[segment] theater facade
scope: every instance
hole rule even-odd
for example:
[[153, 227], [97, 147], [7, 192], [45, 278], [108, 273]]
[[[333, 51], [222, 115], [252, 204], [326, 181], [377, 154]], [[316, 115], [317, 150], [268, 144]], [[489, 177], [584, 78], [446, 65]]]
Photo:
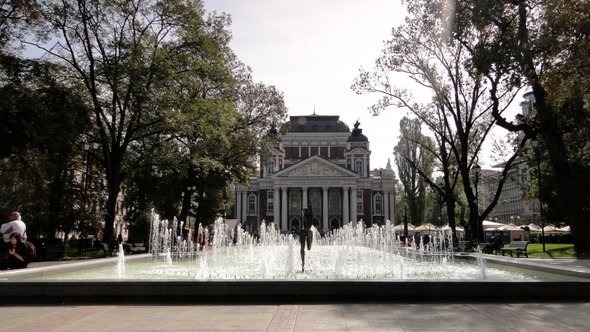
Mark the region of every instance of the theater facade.
[[396, 178], [389, 161], [385, 168], [370, 170], [370, 145], [357, 120], [352, 131], [337, 115], [312, 115], [305, 116], [291, 116], [288, 125], [289, 130], [272, 149], [270, 159], [262, 161], [258, 177], [251, 179], [249, 186], [237, 184], [235, 188], [236, 198], [236, 217], [247, 230], [258, 232], [261, 222], [271, 223], [283, 233], [298, 231], [302, 226], [303, 208], [311, 209], [314, 225], [323, 233], [348, 223], [362, 221], [368, 226], [374, 223], [383, 224], [386, 219], [394, 222]]

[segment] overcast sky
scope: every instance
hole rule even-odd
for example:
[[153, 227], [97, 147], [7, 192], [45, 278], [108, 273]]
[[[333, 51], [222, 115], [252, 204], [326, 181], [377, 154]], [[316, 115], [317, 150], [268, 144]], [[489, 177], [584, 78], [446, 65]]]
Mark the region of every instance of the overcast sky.
[[371, 169], [386, 167], [388, 158], [393, 162], [393, 148], [397, 142], [399, 134], [399, 120], [406, 113], [390, 110], [376, 117], [372, 116], [366, 108], [378, 99], [375, 95], [360, 96], [353, 92], [350, 87], [360, 67], [371, 69], [375, 60], [380, 54], [385, 40], [389, 39], [392, 28], [402, 22], [404, 14], [403, 8], [398, 0], [204, 0], [207, 11], [225, 12], [231, 15], [233, 39], [231, 46], [241, 61], [252, 68], [254, 80], [275, 86], [283, 92], [290, 115], [310, 115], [314, 112], [321, 115], [338, 115], [352, 130], [355, 120], [359, 120], [364, 133], [371, 143]]

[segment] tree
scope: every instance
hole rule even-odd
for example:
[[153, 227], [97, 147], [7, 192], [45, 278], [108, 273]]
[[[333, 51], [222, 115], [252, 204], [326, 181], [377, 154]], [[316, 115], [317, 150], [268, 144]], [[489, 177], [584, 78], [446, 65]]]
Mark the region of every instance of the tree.
[[0, 85], [0, 93], [3, 97], [0, 101], [0, 116], [3, 120], [0, 126], [0, 157], [2, 161], [1, 171], [4, 188], [13, 190], [2, 190], [2, 210], [21, 210], [27, 221], [29, 235], [42, 234], [52, 238], [59, 226], [72, 229], [74, 220], [80, 218], [82, 191], [78, 179], [83, 170], [83, 160], [80, 155], [79, 146], [85, 130], [89, 125], [89, 110], [83, 102], [79, 92], [56, 81], [53, 74], [60, 69], [51, 64], [5, 55], [0, 57], [0, 72], [3, 79]]
[[[172, 67], [184, 69], [166, 84], [166, 94], [173, 95], [163, 132], [156, 136], [144, 138], [135, 148], [144, 158], [131, 158], [135, 163], [133, 169], [140, 170], [138, 177], [127, 184], [131, 188], [136, 187], [134, 194], [143, 204], [135, 205], [134, 212], [147, 208], [149, 200], [158, 199], [153, 205], [166, 210], [167, 217], [177, 216], [183, 222], [190, 215], [197, 218], [197, 222], [206, 225], [212, 223], [216, 217], [224, 213], [219, 209], [228, 206], [227, 187], [234, 178], [245, 182], [253, 174], [256, 166], [256, 155], [265, 149], [266, 133], [274, 123], [282, 121], [286, 113], [282, 94], [273, 87], [252, 81], [250, 69], [237, 60], [232, 51], [224, 45], [219, 45], [215, 53], [202, 59], [202, 52], [183, 52], [182, 56], [174, 58]], [[161, 201], [164, 197], [149, 197], [149, 191], [140, 184], [152, 182], [150, 173], [155, 167], [163, 175], [158, 181], [160, 187], [168, 188], [169, 196], [181, 195], [180, 210], [175, 212], [172, 205]], [[230, 22], [220, 22], [212, 33], [220, 40], [230, 40], [223, 28]]]
[[411, 222], [415, 225], [421, 225], [424, 221], [425, 216], [426, 192], [426, 182], [421, 174], [431, 174], [434, 166], [434, 159], [432, 153], [432, 142], [430, 138], [422, 134], [421, 129], [421, 122], [417, 119], [411, 119], [404, 117], [400, 122], [400, 140], [394, 149], [395, 157], [395, 161], [398, 167], [398, 172], [400, 180], [403, 185]]
[[484, 76], [490, 86], [489, 94], [492, 100], [496, 99], [502, 87], [510, 89], [530, 88], [534, 96], [534, 116], [514, 123], [501, 117], [496, 104], [491, 111], [499, 125], [513, 132], [524, 133], [525, 138], [539, 138], [550, 162], [556, 190], [563, 203], [566, 218], [571, 227], [576, 252], [581, 255], [590, 254], [590, 195], [585, 187], [590, 179], [588, 132], [590, 91], [589, 68], [586, 55], [590, 52], [588, 21], [590, 6], [588, 2], [521, 0], [502, 2], [482, 1], [456, 1], [453, 31], [455, 39], [465, 45], [470, 54], [473, 65], [473, 75]]
[[[226, 75], [227, 71], [208, 71], [207, 62], [220, 62], [230, 37], [224, 28], [226, 17], [206, 16], [201, 2], [197, 0], [139, 1], [116, 0], [112, 1], [63, 0], [48, 2], [43, 11], [49, 29], [57, 42], [52, 48], [39, 43], [35, 44], [69, 69], [69, 75], [83, 86], [93, 112], [93, 127], [90, 135], [101, 144], [101, 157], [99, 161], [104, 169], [107, 188], [104, 237], [107, 241], [113, 237], [113, 227], [120, 190], [131, 163], [126, 159], [129, 149], [142, 139], [165, 134], [169, 117], [182, 117], [184, 110], [173, 109], [177, 97], [171, 88], [176, 78], [191, 76], [196, 81], [212, 77]], [[186, 60], [191, 68], [174, 66]], [[194, 102], [192, 109], [200, 108], [199, 101]]]
[[0, 49], [3, 53], [8, 50], [4, 47], [12, 40], [17, 39], [37, 26], [40, 22], [41, 16], [39, 10], [39, 6], [38, 1], [32, 0], [0, 0]]
[[[436, 154], [442, 166], [439, 170], [443, 175], [443, 183], [436, 183], [428, 172], [421, 175], [445, 200], [450, 224], [454, 227], [454, 210], [456, 201], [454, 187], [460, 183], [469, 208], [468, 237], [475, 240], [483, 239], [482, 221], [492, 210], [496, 204], [508, 171], [517, 157], [523, 143], [519, 143], [505, 162], [495, 195], [488, 206], [480, 207], [475, 194], [474, 177], [471, 170], [478, 160], [483, 144], [497, 121], [491, 114], [492, 105], [497, 106], [497, 112], [502, 116], [517, 93], [507, 89], [498, 92], [497, 99], [487, 98], [487, 89], [481, 77], [471, 76], [469, 54], [465, 45], [449, 38], [449, 28], [452, 16], [446, 14], [452, 12], [448, 1], [407, 0], [408, 16], [403, 25], [392, 30], [392, 39], [387, 42], [380, 58], [376, 60], [374, 72], [361, 71], [353, 86], [357, 93], [377, 93], [381, 99], [370, 108], [376, 114], [392, 106], [409, 111], [423, 122], [434, 135], [437, 145]], [[407, 88], [395, 83], [401, 74], [414, 81], [417, 89], [432, 98], [430, 102], [418, 101]]]

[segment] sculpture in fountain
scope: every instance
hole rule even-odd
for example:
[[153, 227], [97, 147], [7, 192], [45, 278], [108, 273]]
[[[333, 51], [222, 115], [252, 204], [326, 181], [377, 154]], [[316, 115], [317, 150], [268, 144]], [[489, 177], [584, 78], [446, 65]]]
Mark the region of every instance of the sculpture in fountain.
[[312, 239], [313, 235], [311, 229], [312, 221], [312, 214], [310, 209], [304, 207], [303, 212], [303, 226], [301, 230], [299, 235], [300, 247], [300, 252], [302, 264], [302, 272], [306, 271], [305, 270], [305, 248], [307, 245], [307, 251], [311, 250]]

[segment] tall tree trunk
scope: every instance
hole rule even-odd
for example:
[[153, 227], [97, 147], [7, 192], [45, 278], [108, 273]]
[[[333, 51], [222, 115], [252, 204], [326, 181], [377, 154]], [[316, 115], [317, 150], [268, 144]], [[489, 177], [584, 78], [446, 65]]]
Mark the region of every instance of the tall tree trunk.
[[117, 203], [123, 177], [121, 172], [122, 162], [122, 154], [119, 149], [114, 149], [108, 156], [111, 158], [107, 159], [109, 163], [106, 168], [106, 176], [108, 196], [105, 208], [106, 212], [104, 219], [105, 222], [103, 234], [103, 242], [109, 242], [115, 239], [114, 228], [114, 224], [117, 212]]
[[590, 255], [590, 217], [587, 212], [588, 192], [584, 187], [588, 185], [577, 179], [576, 171], [572, 166], [568, 158], [567, 152], [561, 131], [556, 118], [551, 107], [546, 101], [546, 92], [540, 84], [536, 84], [533, 88], [533, 93], [535, 97], [536, 109], [538, 113], [538, 118], [540, 122], [540, 133], [549, 156], [550, 163], [556, 178], [556, 189], [565, 207], [565, 216], [571, 228], [575, 252], [579, 255]]

